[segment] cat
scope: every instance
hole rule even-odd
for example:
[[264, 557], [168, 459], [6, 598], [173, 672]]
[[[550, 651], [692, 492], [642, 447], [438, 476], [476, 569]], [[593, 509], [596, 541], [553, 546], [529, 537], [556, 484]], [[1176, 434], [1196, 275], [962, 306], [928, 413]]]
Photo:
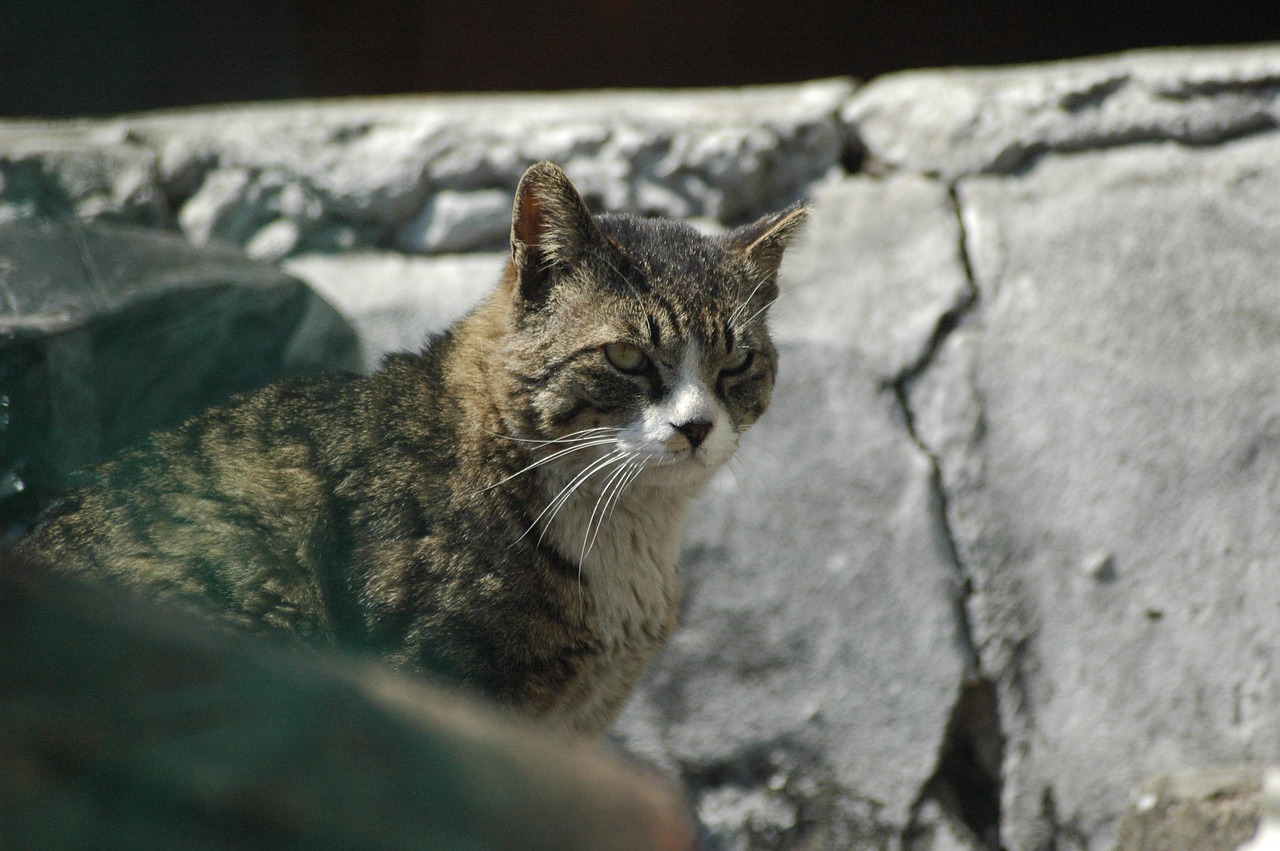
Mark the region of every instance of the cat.
[[615, 718], [649, 660], [675, 627], [680, 594], [676, 565], [688, 505], [769, 404], [778, 361], [766, 324], [784, 248], [807, 215], [801, 203], [719, 236], [706, 236], [685, 223], [617, 214], [593, 216], [562, 169], [542, 162], [527, 169], [515, 192], [508, 263], [496, 289], [449, 330], [430, 338], [419, 353], [392, 354], [370, 376], [336, 375], [284, 381], [214, 408], [97, 468], [91, 483], [54, 504], [19, 548], [20, 555], [89, 576], [140, 587], [153, 595], [193, 601], [248, 630], [364, 649], [403, 669], [433, 673], [554, 726], [598, 737]]

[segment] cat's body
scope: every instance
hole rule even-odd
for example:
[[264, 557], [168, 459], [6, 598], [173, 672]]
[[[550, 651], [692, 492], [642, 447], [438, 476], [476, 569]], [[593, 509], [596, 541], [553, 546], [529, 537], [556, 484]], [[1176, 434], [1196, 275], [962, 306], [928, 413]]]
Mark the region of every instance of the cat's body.
[[449, 331], [432, 339], [420, 354], [393, 356], [370, 377], [335, 376], [278, 384], [213, 410], [100, 468], [96, 484], [68, 496], [20, 548], [48, 564], [194, 601], [243, 626], [369, 649], [403, 668], [435, 671], [525, 712], [586, 733], [600, 734], [615, 716], [647, 662], [674, 627], [680, 594], [675, 565], [688, 503], [768, 404], [777, 359], [763, 323], [784, 244], [804, 214], [797, 207], [720, 238], [707, 238], [678, 223], [590, 215], [562, 171], [543, 163], [521, 181], [513, 217], [512, 260], [498, 289]]

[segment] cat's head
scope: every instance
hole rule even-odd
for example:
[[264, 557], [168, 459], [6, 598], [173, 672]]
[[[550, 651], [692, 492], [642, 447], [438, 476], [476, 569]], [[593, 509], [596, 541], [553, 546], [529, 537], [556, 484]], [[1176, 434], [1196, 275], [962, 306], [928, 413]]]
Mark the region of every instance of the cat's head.
[[513, 213], [510, 262], [503, 292], [509, 303], [506, 352], [517, 429], [523, 439], [546, 441], [545, 450], [567, 449], [563, 462], [579, 469], [598, 462], [600, 474], [633, 469], [646, 480], [666, 483], [699, 482], [731, 456], [741, 435], [769, 406], [778, 359], [766, 325], [767, 310], [778, 295], [777, 274], [785, 246], [806, 216], [806, 208], [798, 204], [720, 236], [706, 236], [683, 222], [621, 215], [593, 216], [564, 172], [550, 162], [531, 166], [519, 183]]

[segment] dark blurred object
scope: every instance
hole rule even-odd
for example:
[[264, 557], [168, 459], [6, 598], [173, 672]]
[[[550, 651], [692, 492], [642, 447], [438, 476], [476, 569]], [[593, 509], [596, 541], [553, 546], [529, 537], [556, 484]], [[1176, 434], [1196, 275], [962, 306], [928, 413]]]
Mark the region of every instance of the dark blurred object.
[[0, 223], [0, 542], [19, 531], [48, 499], [72, 484], [74, 471], [138, 441], [153, 429], [172, 427], [207, 406], [287, 374], [358, 365], [358, 343], [349, 324], [303, 283], [230, 247], [193, 248], [177, 235], [140, 228], [67, 220], [56, 222], [38, 219]]
[[278, 646], [233, 634], [189, 613], [14, 562], [0, 554], [0, 842], [14, 849], [114, 848], [127, 849], [303, 848], [316, 849], [594, 849], [692, 851], [693, 835], [685, 808], [671, 789], [600, 754], [587, 744], [542, 735], [470, 700], [357, 660]]
[[1154, 46], [1244, 43], [1280, 38], [1280, 8], [1268, 0], [1152, 7], [1134, 0], [1019, 3], [984, 1], [962, 4], [820, 0], [705, 0], [696, 4], [626, 0], [530, 0], [516, 5], [463, 0], [373, 0], [361, 4], [331, 0], [184, 0], [8, 0], [0, 5], [0, 115], [97, 114], [221, 101], [439, 91], [743, 85], [849, 75], [864, 79], [901, 68], [1031, 62]]

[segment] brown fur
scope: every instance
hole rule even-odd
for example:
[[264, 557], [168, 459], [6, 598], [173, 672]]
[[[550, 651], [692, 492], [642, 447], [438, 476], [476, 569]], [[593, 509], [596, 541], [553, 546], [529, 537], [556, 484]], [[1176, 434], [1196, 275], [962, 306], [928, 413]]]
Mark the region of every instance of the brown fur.
[[[545, 163], [529, 169], [516, 194], [511, 261], [498, 287], [475, 310], [416, 354], [396, 354], [367, 378], [341, 375], [277, 384], [212, 410], [97, 469], [95, 482], [53, 507], [21, 549], [30, 557], [65, 570], [145, 588], [151, 593], [195, 602], [247, 629], [365, 648], [404, 668], [435, 672], [533, 715], [597, 735], [607, 726], [652, 653], [674, 626], [678, 597], [672, 540], [644, 540], [646, 529], [678, 529], [684, 505], [700, 486], [703, 472], [689, 460], [690, 482], [664, 479], [663, 465], [621, 455], [571, 494], [560, 512], [545, 513], [561, 486], [610, 448], [582, 447], [529, 470], [584, 429], [632, 425], [671, 395], [678, 357], [701, 353], [698, 370], [735, 438], [766, 408], [777, 361], [764, 321], [784, 243], [804, 216], [798, 206], [719, 238], [702, 237], [681, 224], [616, 216], [593, 218], [559, 168]], [[624, 374], [601, 352], [618, 339], [646, 348], [649, 372]], [[587, 534], [606, 495], [619, 516], [599, 523], [600, 551], [567, 543]], [[663, 439], [692, 459], [700, 426]], [[747, 369], [727, 370], [738, 350], [750, 352]], [[591, 509], [587, 528], [567, 526]]]

